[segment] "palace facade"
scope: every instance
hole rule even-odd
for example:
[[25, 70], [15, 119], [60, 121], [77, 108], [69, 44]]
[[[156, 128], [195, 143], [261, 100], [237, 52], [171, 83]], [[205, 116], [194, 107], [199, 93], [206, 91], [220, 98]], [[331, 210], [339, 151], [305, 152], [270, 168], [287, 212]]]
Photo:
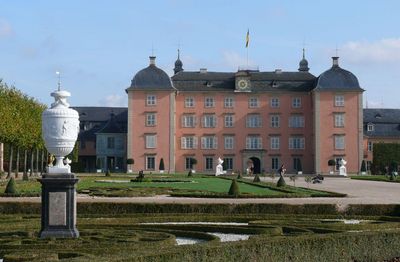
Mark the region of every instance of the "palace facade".
[[[184, 71], [182, 62], [178, 56], [172, 77], [156, 66], [155, 57], [150, 57], [150, 65], [136, 73], [126, 91], [128, 95], [127, 158], [134, 158], [133, 170], [158, 171], [161, 158], [165, 164], [165, 172], [185, 172], [193, 168], [198, 172], [213, 173], [219, 156], [224, 160], [224, 170], [243, 172], [251, 166], [255, 173], [276, 171], [283, 163], [289, 172], [318, 173], [328, 174], [333, 168], [327, 165], [329, 160], [347, 159], [347, 173], [358, 173], [363, 159], [363, 118], [362, 97], [363, 91], [355, 75], [340, 67], [338, 57], [333, 57], [332, 67], [318, 76], [311, 74], [303, 51], [303, 58], [300, 62], [298, 71], [290, 72], [279, 70], [268, 72], [256, 70], [239, 70], [235, 72], [211, 72], [206, 69], [195, 71]], [[194, 166], [192, 159], [198, 160]]]

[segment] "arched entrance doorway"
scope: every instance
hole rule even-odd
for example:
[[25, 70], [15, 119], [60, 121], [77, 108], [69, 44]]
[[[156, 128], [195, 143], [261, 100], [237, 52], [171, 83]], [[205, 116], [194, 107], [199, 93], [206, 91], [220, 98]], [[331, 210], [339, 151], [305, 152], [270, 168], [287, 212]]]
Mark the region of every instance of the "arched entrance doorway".
[[256, 157], [250, 157], [252, 158], [248, 158], [252, 161], [253, 165], [253, 174], [260, 174], [261, 172], [261, 166], [260, 159]]

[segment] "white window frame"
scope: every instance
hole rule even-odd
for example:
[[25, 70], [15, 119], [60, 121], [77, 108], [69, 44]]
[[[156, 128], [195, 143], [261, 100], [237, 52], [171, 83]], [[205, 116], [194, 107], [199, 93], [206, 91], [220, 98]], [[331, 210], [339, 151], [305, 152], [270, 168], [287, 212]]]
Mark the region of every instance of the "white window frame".
[[260, 114], [248, 114], [246, 118], [246, 127], [251, 128], [258, 128], [262, 127], [262, 119]]
[[270, 107], [273, 108], [279, 108], [280, 106], [280, 99], [277, 97], [271, 97], [270, 100]]
[[301, 102], [301, 97], [293, 97], [292, 100], [292, 108], [301, 108], [302, 100]]
[[208, 96], [204, 98], [204, 107], [207, 108], [214, 108], [215, 106], [215, 98], [213, 97]]
[[149, 134], [145, 135], [145, 148], [148, 149], [156, 148], [157, 146], [157, 136], [154, 134]]
[[294, 150], [303, 150], [305, 147], [305, 138], [303, 137], [292, 136], [294, 137], [289, 137], [289, 149]]
[[234, 148], [234, 136], [228, 135], [230, 136], [226, 135], [228, 136], [224, 136], [224, 149], [229, 150], [233, 150]]
[[195, 105], [194, 97], [190, 96], [186, 97], [185, 98], [185, 108], [193, 108]]
[[181, 149], [196, 149], [197, 147], [198, 142], [198, 138], [195, 136], [185, 136], [181, 137]]
[[207, 128], [216, 128], [217, 124], [217, 118], [215, 114], [204, 114], [203, 116], [202, 123], [202, 127]]
[[202, 137], [201, 138], [201, 148], [204, 149], [217, 149], [217, 137], [215, 136], [204, 136]]
[[374, 151], [373, 150], [373, 142], [372, 141], [368, 141], [367, 144], [367, 150], [370, 152]]
[[[156, 160], [156, 159], [155, 155], [146, 155], [145, 160], [146, 158], [146, 170], [155, 170]], [[152, 158], [153, 160], [153, 166], [150, 166], [150, 162], [149, 159]]]
[[148, 94], [146, 97], [146, 106], [155, 106], [157, 104], [157, 100], [156, 95], [152, 94]]
[[289, 118], [289, 127], [292, 128], [303, 128], [304, 126], [304, 116], [302, 115], [291, 115]]
[[345, 135], [334, 135], [334, 146], [335, 150], [344, 150], [345, 148]]
[[280, 159], [279, 157], [271, 157], [271, 169], [273, 170], [277, 170], [279, 169]]
[[248, 104], [249, 108], [259, 108], [260, 106], [259, 98], [257, 97], [250, 97], [248, 101]]
[[196, 115], [194, 114], [183, 114], [182, 117], [182, 127], [187, 128], [192, 128], [196, 126], [197, 122]]
[[270, 139], [270, 149], [273, 150], [279, 150], [280, 148], [280, 137], [278, 136], [271, 136]]
[[229, 170], [233, 170], [234, 168], [234, 158], [232, 157], [225, 157], [223, 158], [224, 164], [223, 162], [224, 168], [224, 169]]
[[146, 113], [146, 126], [156, 126], [157, 123], [156, 118], [156, 113]]
[[262, 149], [262, 140], [261, 136], [247, 136], [246, 139], [246, 149]]
[[280, 115], [276, 115], [277, 114], [273, 115], [270, 115], [270, 127], [273, 128], [279, 128], [280, 126]]
[[343, 113], [335, 113], [334, 116], [334, 126], [337, 127], [344, 127], [345, 125], [345, 114]]
[[213, 157], [209, 156], [207, 156], [204, 158], [205, 166], [204, 164], [205, 170], [213, 170], [214, 168], [214, 161]]
[[373, 132], [374, 130], [374, 124], [370, 123], [368, 123], [367, 126], [367, 131], [369, 132]]
[[234, 106], [234, 97], [228, 96], [230, 97], [225, 97], [224, 100], [224, 108], [233, 108]]
[[229, 127], [234, 127], [234, 114], [225, 114], [224, 117], [224, 127], [231, 128]]
[[345, 103], [344, 95], [335, 95], [335, 103], [334, 101], [335, 107], [343, 107]]

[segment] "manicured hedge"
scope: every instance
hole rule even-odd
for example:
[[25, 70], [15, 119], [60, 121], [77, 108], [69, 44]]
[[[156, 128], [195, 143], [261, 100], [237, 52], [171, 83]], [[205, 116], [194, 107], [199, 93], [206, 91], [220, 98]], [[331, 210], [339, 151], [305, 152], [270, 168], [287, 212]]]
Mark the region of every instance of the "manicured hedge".
[[346, 216], [347, 215], [352, 215], [371, 216], [400, 216], [400, 204], [389, 204], [385, 205], [379, 204], [357, 205], [352, 204], [354, 205], [349, 205], [345, 211]]

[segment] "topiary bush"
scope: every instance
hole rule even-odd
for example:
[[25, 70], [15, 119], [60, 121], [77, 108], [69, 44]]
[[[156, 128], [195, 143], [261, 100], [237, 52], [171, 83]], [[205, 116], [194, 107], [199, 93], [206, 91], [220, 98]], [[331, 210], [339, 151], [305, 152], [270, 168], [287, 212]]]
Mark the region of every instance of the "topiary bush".
[[191, 169], [190, 169], [187, 176], [190, 177], [192, 177], [193, 176], [192, 171]]
[[110, 177], [111, 175], [110, 169], [107, 169], [107, 170], [105, 174], [106, 177]]
[[238, 184], [235, 178], [234, 181], [233, 179], [229, 190], [228, 195], [236, 197], [239, 196], [240, 192]]
[[253, 182], [261, 182], [259, 175], [260, 174], [255, 174], [255, 176], [253, 180]]
[[18, 192], [16, 188], [16, 183], [14, 178], [12, 177], [11, 177], [6, 187], [5, 192], [7, 194], [18, 194]]
[[277, 183], [277, 187], [282, 187], [286, 186], [286, 183], [283, 177], [284, 176], [280, 176], [280, 177]]
[[241, 172], [239, 170], [238, 173], [237, 179], [242, 179], [243, 178]]

